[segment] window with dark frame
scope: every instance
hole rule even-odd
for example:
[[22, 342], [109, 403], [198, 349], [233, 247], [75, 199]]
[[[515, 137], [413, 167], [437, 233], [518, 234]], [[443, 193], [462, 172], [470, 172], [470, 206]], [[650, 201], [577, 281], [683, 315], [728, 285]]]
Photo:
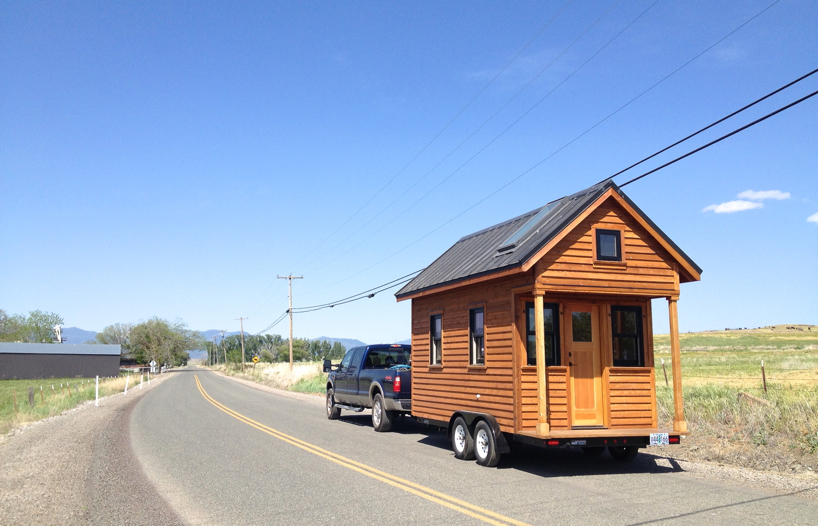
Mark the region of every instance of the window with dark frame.
[[[543, 333], [545, 346], [546, 366], [554, 366], [560, 364], [559, 340], [559, 331], [558, 327], [559, 319], [559, 304], [544, 304], [543, 315], [544, 325], [544, 329]], [[535, 307], [533, 302], [526, 302], [526, 337], [527, 365], [536, 365], [536, 352]]]
[[642, 326], [642, 308], [637, 306], [611, 306], [611, 315], [613, 362], [613, 366], [626, 367], [639, 367], [644, 365], [644, 356]]
[[618, 230], [610, 230], [596, 229], [596, 248], [597, 250], [596, 259], [603, 261], [622, 261], [621, 242], [621, 232]]
[[438, 314], [430, 317], [430, 340], [431, 344], [430, 349], [430, 365], [442, 365], [442, 314]]
[[484, 323], [484, 308], [470, 309], [470, 329], [469, 333], [470, 337], [470, 365], [485, 365], [485, 359]]

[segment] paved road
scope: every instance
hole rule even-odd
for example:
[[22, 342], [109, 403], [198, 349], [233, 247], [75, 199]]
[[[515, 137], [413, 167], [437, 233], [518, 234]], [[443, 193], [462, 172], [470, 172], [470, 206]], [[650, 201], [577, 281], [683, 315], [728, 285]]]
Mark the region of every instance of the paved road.
[[606, 458], [591, 459], [578, 452], [518, 448], [494, 469], [455, 459], [443, 434], [409, 420], [387, 435], [373, 432], [368, 415], [344, 412], [341, 421], [327, 421], [322, 405], [263, 392], [203, 370], [188, 369], [180, 372], [149, 393], [135, 406], [130, 422], [131, 444], [149, 479], [180, 517], [192, 524], [487, 524], [765, 524], [818, 524], [818, 503], [790, 496], [782, 496], [694, 478], [664, 460], [644, 454], [633, 464], [623, 465]]

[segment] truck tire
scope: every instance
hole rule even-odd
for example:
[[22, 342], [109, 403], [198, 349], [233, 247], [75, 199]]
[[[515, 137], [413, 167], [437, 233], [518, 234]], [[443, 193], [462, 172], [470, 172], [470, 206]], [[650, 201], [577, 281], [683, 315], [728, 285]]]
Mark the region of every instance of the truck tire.
[[474, 439], [465, 421], [462, 417], [457, 417], [454, 422], [452, 429], [452, 447], [456, 458], [462, 460], [473, 460], [475, 456], [474, 453]]
[[378, 432], [386, 432], [391, 430], [394, 414], [393, 416], [393, 411], [386, 410], [385, 407], [383, 398], [381, 394], [377, 393], [374, 398], [372, 410], [372, 418], [373, 428]]
[[635, 446], [608, 446], [608, 451], [612, 458], [620, 462], [628, 463], [633, 461], [636, 457], [638, 453], [638, 448]]
[[335, 406], [334, 397], [334, 390], [331, 388], [327, 390], [326, 399], [326, 405], [327, 415], [328, 419], [332, 420], [336, 420], [340, 418], [341, 409]]
[[477, 463], [483, 466], [490, 467], [496, 466], [499, 462], [500, 456], [497, 452], [496, 443], [496, 438], [490, 425], [482, 420], [475, 426], [474, 441], [474, 450]]

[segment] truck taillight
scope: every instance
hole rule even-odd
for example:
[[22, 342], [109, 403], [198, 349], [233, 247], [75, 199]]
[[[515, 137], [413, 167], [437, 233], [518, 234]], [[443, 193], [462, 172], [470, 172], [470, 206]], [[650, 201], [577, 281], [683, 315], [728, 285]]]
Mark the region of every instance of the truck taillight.
[[401, 387], [401, 377], [396, 375], [393, 385], [393, 391], [396, 393], [400, 393]]

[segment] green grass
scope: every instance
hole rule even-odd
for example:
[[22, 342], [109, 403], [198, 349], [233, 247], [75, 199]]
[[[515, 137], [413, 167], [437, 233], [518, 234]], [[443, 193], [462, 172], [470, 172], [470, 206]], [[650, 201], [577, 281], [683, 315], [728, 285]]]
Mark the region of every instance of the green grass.
[[[94, 379], [70, 378], [37, 380], [0, 380], [0, 435], [23, 424], [43, 419], [60, 413], [95, 397], [95, 388]], [[125, 383], [124, 375], [111, 379], [100, 379], [100, 397], [123, 391]], [[29, 406], [28, 387], [34, 387], [34, 407]], [[139, 376], [131, 377], [132, 383], [129, 388], [136, 387]], [[16, 391], [17, 407], [15, 412], [14, 395]], [[70, 385], [70, 394], [68, 389], [66, 385]], [[40, 385], [43, 389], [41, 396]], [[65, 387], [60, 387], [61, 382]]]
[[315, 375], [301, 378], [290, 387], [291, 391], [310, 393], [323, 393], [326, 391], [327, 379], [327, 375], [323, 373], [320, 373]]

